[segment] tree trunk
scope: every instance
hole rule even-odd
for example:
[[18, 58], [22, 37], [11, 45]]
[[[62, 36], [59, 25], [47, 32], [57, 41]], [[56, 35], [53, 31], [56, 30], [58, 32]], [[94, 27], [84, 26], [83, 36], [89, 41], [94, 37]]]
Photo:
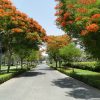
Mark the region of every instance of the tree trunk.
[[72, 72], [75, 73], [74, 67], [73, 69], [72, 67]]
[[61, 66], [61, 61], [59, 61], [59, 69]]
[[18, 69], [18, 63], [17, 60], [15, 66], [16, 64], [16, 72]]
[[56, 69], [58, 67], [57, 60], [56, 61]]
[[6, 64], [6, 58], [4, 56], [4, 67]]
[[23, 58], [21, 58], [21, 69], [23, 69]]
[[33, 61], [31, 61], [31, 67], [33, 65]]
[[8, 53], [8, 66], [7, 73], [9, 73], [11, 65], [11, 60], [12, 52], [11, 54], [9, 50]]
[[0, 74], [1, 72], [1, 63], [0, 65]]
[[1, 70], [2, 62], [2, 44], [0, 40], [0, 72], [1, 74]]
[[29, 61], [27, 59], [27, 70], [29, 67]]
[[29, 61], [29, 69], [31, 66], [31, 61]]
[[1, 74], [1, 70], [2, 62], [2, 54], [0, 52], [0, 72]]

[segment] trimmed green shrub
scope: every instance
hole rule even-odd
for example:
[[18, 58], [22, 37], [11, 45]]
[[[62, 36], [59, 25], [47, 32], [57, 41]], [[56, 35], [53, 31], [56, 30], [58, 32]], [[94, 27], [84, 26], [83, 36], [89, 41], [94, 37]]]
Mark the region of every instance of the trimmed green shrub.
[[73, 68], [76, 68], [86, 70], [98, 72], [100, 72], [100, 64], [96, 62], [75, 62], [73, 63], [67, 64], [63, 64], [64, 68], [71, 68], [69, 67]]
[[1, 75], [0, 78], [0, 84], [1, 84], [10, 79], [22, 73], [28, 71], [25, 69], [21, 70], [20, 70], [17, 72], [9, 73]]

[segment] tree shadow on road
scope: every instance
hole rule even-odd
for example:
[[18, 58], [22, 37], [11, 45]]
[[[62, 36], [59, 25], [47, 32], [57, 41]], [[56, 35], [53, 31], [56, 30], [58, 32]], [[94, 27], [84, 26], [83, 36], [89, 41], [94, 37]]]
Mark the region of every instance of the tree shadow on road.
[[23, 74], [18, 76], [18, 78], [21, 77], [33, 77], [46, 74], [47, 73], [44, 73], [36, 71], [30, 71], [23, 73]]
[[54, 80], [53, 83], [57, 86], [58, 86], [62, 88], [72, 88], [73, 86], [73, 80], [71, 79], [64, 78], [62, 79]]
[[[65, 91], [67, 92], [65, 92], [67, 97], [68, 95], [75, 98], [76, 99], [85, 99], [83, 100], [91, 99], [100, 100], [100, 91], [94, 88], [91, 88], [91, 89], [86, 85], [80, 82], [69, 77], [67, 78], [68, 77], [64, 78], [63, 78], [52, 81], [53, 84], [61, 88], [66, 89]], [[68, 89], [70, 90], [67, 90]], [[95, 92], [96, 91], [98, 92]]]
[[43, 68], [45, 69], [42, 68], [38, 70], [50, 71], [56, 71], [52, 68]]

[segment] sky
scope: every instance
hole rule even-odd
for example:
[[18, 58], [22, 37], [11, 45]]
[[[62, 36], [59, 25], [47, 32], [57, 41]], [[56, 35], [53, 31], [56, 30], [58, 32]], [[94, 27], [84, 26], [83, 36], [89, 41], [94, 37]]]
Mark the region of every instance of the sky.
[[12, 1], [14, 4], [18, 9], [19, 10], [25, 13], [32, 18], [33, 18], [37, 21], [38, 21], [40, 25], [42, 25], [43, 28], [47, 31], [47, 35], [60, 35], [64, 34], [64, 32], [57, 28], [56, 24], [55, 26], [55, 21], [56, 17], [54, 15], [56, 11], [55, 11], [54, 7], [56, 6], [56, 2], [53, 0], [12, 0]]

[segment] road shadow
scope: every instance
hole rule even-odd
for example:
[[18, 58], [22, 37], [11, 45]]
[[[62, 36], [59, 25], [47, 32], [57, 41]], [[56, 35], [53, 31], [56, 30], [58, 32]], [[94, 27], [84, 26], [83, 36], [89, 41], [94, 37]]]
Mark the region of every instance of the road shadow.
[[74, 89], [68, 93], [66, 91], [67, 94], [77, 99], [81, 98], [79, 99], [85, 99], [85, 100], [89, 99], [98, 98], [100, 99], [100, 96], [95, 95], [94, 93], [92, 94], [90, 90], [89, 90], [85, 88], [79, 87]]
[[22, 77], [36, 77], [37, 76], [46, 74], [46, 73], [35, 71], [29, 71], [27, 72], [26, 72], [21, 75], [17, 76], [17, 78]]
[[62, 88], [72, 88], [73, 86], [73, 80], [69, 78], [62, 78], [64, 79], [60, 79], [52, 81], [54, 85], [55, 85]]
[[[53, 85], [58, 86], [58, 87], [66, 89], [67, 90], [68, 89], [70, 90], [65, 92], [67, 97], [68, 95], [75, 98], [76, 99], [84, 99], [85, 100], [90, 99], [94, 100], [95, 97], [95, 100], [100, 100], [100, 91], [94, 88], [90, 87], [90, 88], [86, 85], [85, 84], [73, 79], [69, 77], [67, 78], [68, 77], [64, 78], [63, 78], [55, 80], [52, 81]], [[95, 92], [96, 91], [98, 92]]]
[[54, 69], [52, 68], [40, 68], [42, 69], [37, 69], [39, 70], [50, 71], [54, 71]]

